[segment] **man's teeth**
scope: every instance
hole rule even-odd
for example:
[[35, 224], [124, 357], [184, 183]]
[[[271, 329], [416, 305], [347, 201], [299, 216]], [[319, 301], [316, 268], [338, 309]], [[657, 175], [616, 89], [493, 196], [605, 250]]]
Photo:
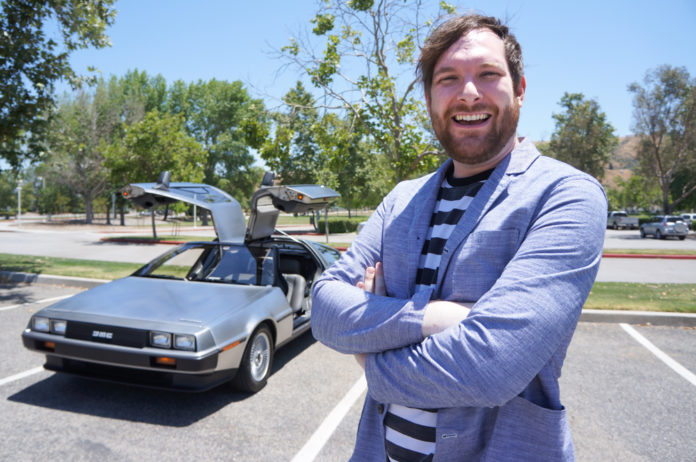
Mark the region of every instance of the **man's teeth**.
[[481, 121], [486, 119], [490, 116], [486, 114], [475, 114], [473, 115], [455, 115], [455, 117], [454, 117], [456, 121], [465, 122], [472, 122]]

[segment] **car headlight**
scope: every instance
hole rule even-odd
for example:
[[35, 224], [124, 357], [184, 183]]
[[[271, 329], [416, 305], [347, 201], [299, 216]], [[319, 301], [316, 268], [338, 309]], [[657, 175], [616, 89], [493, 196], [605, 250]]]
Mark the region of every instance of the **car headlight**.
[[195, 336], [186, 334], [174, 334], [174, 349], [188, 350], [192, 351], [195, 350], [196, 346]]
[[65, 335], [66, 330], [67, 326], [67, 321], [63, 320], [51, 320], [50, 325], [50, 331], [55, 334], [61, 335]]
[[150, 344], [155, 347], [162, 348], [171, 348], [171, 334], [162, 332], [150, 332]]
[[49, 332], [50, 328], [50, 318], [36, 316], [32, 318], [32, 329], [36, 331], [45, 332]]

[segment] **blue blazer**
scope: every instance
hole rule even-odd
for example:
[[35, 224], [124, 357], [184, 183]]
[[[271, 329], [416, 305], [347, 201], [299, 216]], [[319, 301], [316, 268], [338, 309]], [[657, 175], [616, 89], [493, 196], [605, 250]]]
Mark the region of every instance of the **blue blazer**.
[[[595, 179], [563, 163], [540, 155], [532, 143], [525, 140], [496, 167], [451, 234], [444, 250], [435, 291], [414, 292], [419, 259], [440, 185], [451, 160], [431, 175], [398, 184], [381, 203], [345, 255], [318, 280], [313, 291], [312, 330], [317, 340], [343, 353], [367, 353], [366, 370], [368, 389], [352, 461], [384, 461], [384, 404], [395, 403], [411, 407], [438, 408], [435, 461], [573, 461], [573, 445], [564, 408], [560, 401], [558, 380], [567, 349], [600, 264], [606, 222], [607, 202], [603, 189]], [[432, 299], [475, 303], [468, 317], [459, 324], [424, 339], [421, 330], [424, 306]], [[383, 261], [387, 296], [369, 294], [353, 286], [363, 278], [365, 268]]]

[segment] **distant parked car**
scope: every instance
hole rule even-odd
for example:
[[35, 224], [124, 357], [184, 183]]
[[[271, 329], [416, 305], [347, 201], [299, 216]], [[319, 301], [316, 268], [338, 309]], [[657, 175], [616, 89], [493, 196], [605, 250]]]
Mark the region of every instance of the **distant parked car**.
[[680, 215], [687, 225], [688, 226], [690, 227], [692, 222], [696, 221], [696, 213], [684, 213]]
[[640, 228], [640, 234], [643, 239], [648, 235], [652, 235], [657, 239], [665, 239], [666, 237], [673, 236], [677, 237], [681, 240], [685, 239], [688, 233], [688, 226], [680, 216], [655, 216], [648, 222], [642, 224]]
[[639, 223], [638, 218], [634, 217], [629, 217], [625, 211], [612, 211], [608, 213], [607, 226], [608, 228], [617, 229], [636, 229], [639, 227]]

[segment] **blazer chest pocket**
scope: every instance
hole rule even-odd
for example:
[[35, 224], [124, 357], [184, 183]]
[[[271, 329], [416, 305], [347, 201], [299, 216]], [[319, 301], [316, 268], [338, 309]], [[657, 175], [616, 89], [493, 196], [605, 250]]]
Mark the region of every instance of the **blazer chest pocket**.
[[492, 287], [516, 252], [518, 245], [519, 231], [515, 229], [505, 229], [501, 230], [483, 230], [474, 232], [467, 237], [457, 249], [449, 265], [448, 277], [443, 287], [446, 293], [450, 291], [454, 299], [471, 301], [477, 300]]

